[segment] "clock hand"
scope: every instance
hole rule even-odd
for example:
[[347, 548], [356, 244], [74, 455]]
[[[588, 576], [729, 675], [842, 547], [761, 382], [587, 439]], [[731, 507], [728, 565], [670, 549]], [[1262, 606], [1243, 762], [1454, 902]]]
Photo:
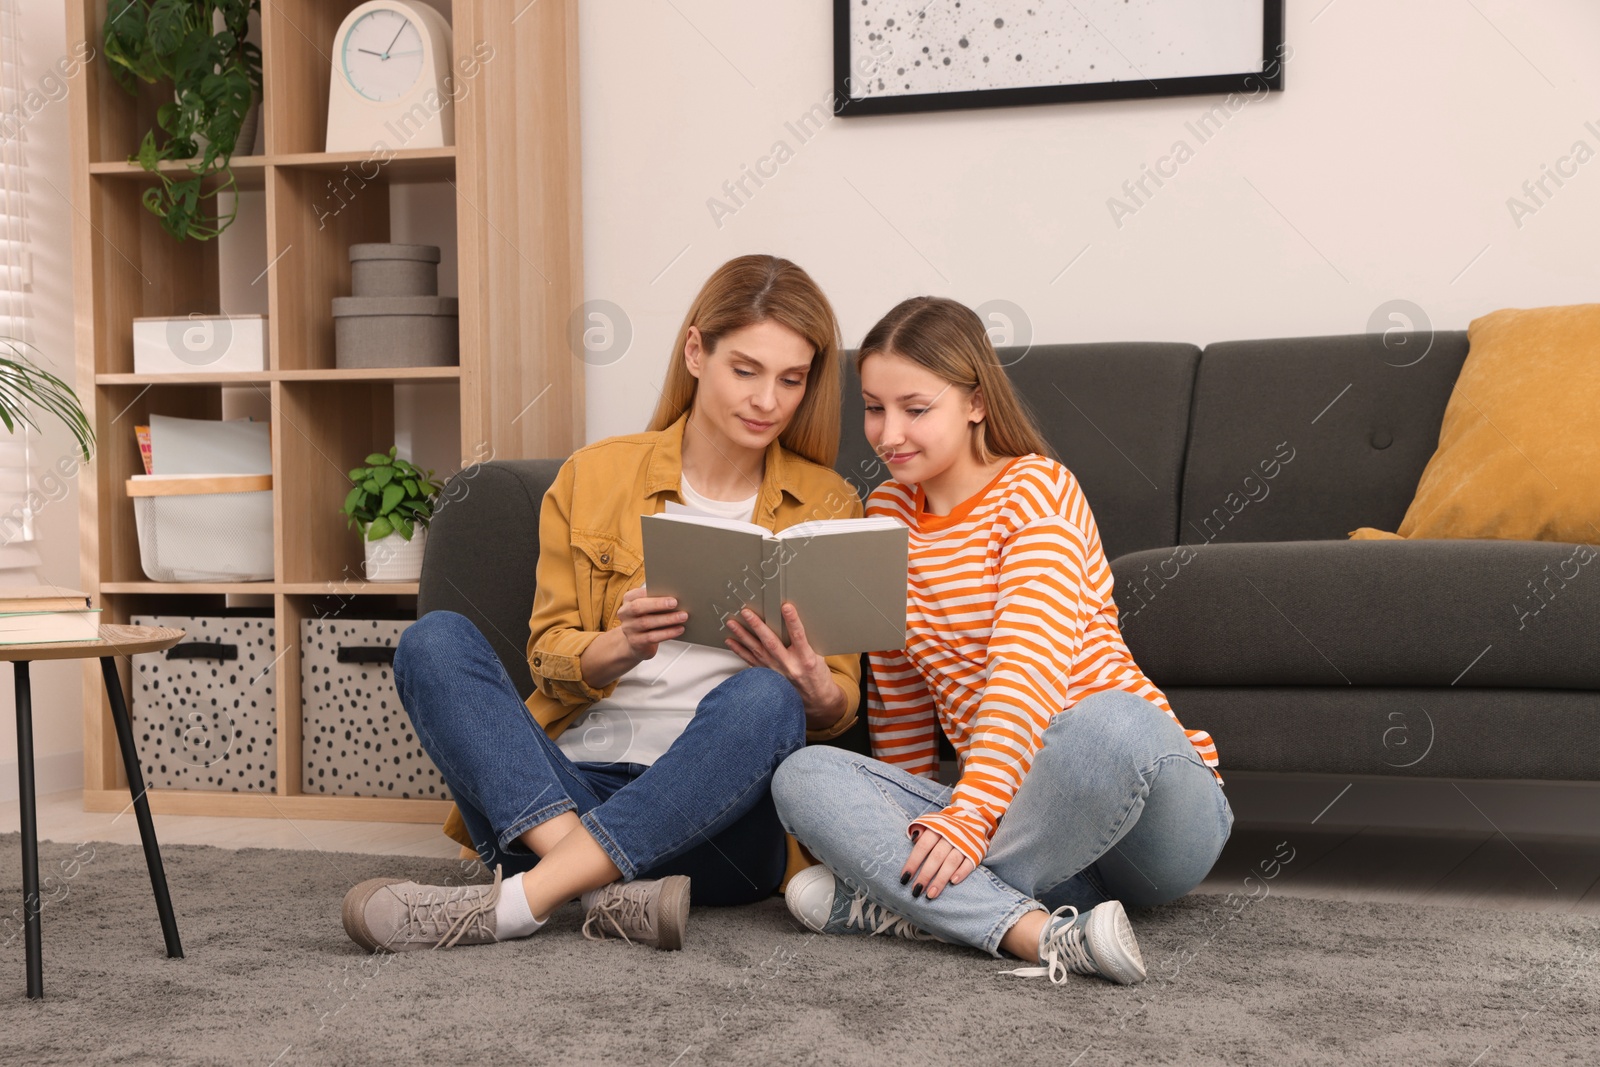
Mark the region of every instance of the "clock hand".
[[385, 50], [383, 57], [386, 60], [389, 56], [389, 51], [398, 40], [398, 38], [409, 24], [407, 21], [402, 18], [402, 24], [391, 43]]
[[392, 53], [391, 58], [413, 55], [421, 55], [423, 50], [419, 49], [403, 52], [397, 53]]
[[378, 56], [383, 59], [385, 54], [362, 48], [358, 48], [358, 52]]

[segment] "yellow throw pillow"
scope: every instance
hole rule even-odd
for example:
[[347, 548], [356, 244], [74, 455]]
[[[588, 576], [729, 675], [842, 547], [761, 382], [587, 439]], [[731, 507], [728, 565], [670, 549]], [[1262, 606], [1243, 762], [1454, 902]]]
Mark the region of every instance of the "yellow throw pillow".
[[1349, 533], [1352, 539], [1500, 539], [1600, 543], [1600, 348], [1600, 303], [1532, 309], [1503, 309], [1475, 319], [1468, 328], [1469, 350], [1447, 406], [1438, 443], [1397, 534], [1365, 527]]

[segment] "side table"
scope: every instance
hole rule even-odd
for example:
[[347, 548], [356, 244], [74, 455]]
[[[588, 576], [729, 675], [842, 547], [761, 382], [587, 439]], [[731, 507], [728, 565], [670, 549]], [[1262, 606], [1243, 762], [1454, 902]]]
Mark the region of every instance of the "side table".
[[41, 660], [98, 658], [119, 741], [123, 761], [169, 958], [183, 958], [183, 954], [150, 812], [131, 723], [114, 657], [164, 650], [178, 643], [186, 634], [178, 629], [107, 624], [99, 626], [101, 640], [37, 644], [0, 645], [0, 661], [12, 661], [14, 670], [22, 845], [27, 997], [34, 1000], [43, 997], [41, 925], [32, 729], [31, 689], [28, 670], [30, 661]]

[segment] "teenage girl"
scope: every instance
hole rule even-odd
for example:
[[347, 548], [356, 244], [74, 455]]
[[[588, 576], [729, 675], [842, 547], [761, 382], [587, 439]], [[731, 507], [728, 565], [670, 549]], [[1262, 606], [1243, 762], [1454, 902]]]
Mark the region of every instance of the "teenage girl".
[[[794, 752], [779, 768], [772, 786], [782, 824], [822, 863], [792, 877], [785, 893], [792, 914], [815, 931], [884, 933], [965, 944], [1000, 958], [1002, 951], [1037, 966], [1009, 972], [1066, 981], [1067, 972], [1096, 973], [1123, 984], [1143, 980], [1146, 970], [1122, 904], [1150, 906], [1178, 899], [1202, 881], [1220, 853], [1233, 823], [1209, 734], [1181, 727], [1166, 699], [1135, 664], [1120, 634], [1112, 578], [1089, 505], [1071, 471], [1056, 459], [1019, 401], [977, 315], [956, 301], [921, 296], [899, 304], [867, 334], [856, 357], [865, 405], [865, 434], [892, 475], [869, 496], [866, 514], [900, 518], [911, 530], [906, 648], [871, 654], [867, 707], [873, 759], [823, 745]], [[960, 778], [952, 789], [934, 781], [941, 728], [960, 758]]]

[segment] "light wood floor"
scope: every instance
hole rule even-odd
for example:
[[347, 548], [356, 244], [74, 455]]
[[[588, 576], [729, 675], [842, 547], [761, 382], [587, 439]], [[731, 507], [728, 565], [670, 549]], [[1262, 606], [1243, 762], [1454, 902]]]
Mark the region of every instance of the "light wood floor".
[[[1213, 872], [1197, 891], [1258, 896], [1264, 892], [1296, 896], [1600, 915], [1600, 839], [1486, 831], [1407, 831], [1375, 826], [1314, 827], [1305, 823], [1253, 823], [1240, 820]], [[432, 825], [160, 815], [154, 818], [161, 843], [193, 843], [229, 848], [259, 847], [454, 858], [459, 849]], [[40, 838], [68, 843], [92, 840], [139, 844], [137, 825], [131, 810], [120, 815], [82, 812], [80, 794], [75, 791], [40, 797], [38, 821]], [[0, 832], [15, 832], [21, 821], [18, 801], [0, 803]], [[11, 866], [18, 858], [0, 855], [0, 865]]]

